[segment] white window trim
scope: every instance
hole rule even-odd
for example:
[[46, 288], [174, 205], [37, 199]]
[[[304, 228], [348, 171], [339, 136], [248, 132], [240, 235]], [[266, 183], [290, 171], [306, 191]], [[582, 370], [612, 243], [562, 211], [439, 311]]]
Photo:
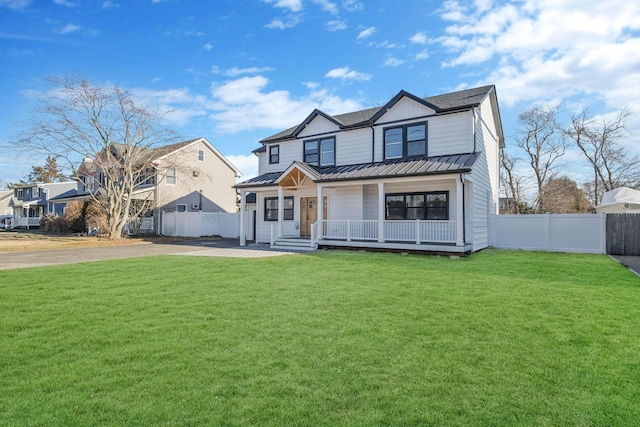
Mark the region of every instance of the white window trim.
[[203, 150], [198, 150], [198, 161], [204, 162], [205, 160], [205, 151]]
[[[165, 181], [166, 185], [170, 185], [173, 186], [177, 185], [177, 173], [176, 169], [172, 168], [168, 169], [167, 168], [165, 175]], [[173, 171], [173, 175], [169, 175], [170, 170], [171, 171]], [[174, 182], [170, 182], [169, 179], [172, 178], [173, 178]]]

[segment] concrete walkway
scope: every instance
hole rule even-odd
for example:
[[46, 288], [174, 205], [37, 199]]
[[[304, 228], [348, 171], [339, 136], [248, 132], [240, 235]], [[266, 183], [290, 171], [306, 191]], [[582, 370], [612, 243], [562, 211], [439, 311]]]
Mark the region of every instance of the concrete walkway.
[[272, 250], [266, 245], [240, 247], [238, 239], [221, 239], [208, 241], [190, 241], [167, 244], [161, 243], [153, 243], [133, 244], [118, 246], [77, 248], [22, 252], [12, 252], [0, 254], [0, 270], [87, 262], [159, 255], [179, 255], [250, 258], [277, 256], [295, 253]]

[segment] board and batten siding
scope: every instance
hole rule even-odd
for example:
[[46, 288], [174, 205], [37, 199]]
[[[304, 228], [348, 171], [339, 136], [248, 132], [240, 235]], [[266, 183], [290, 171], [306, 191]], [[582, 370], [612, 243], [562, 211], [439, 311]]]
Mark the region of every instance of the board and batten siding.
[[434, 115], [435, 111], [429, 108], [406, 97], [404, 97], [396, 103], [384, 114], [378, 119], [377, 123], [384, 123], [402, 120], [413, 117], [421, 117]]
[[298, 139], [306, 139], [318, 135], [334, 132], [339, 132], [340, 128], [334, 123], [319, 115], [318, 114], [298, 135]]

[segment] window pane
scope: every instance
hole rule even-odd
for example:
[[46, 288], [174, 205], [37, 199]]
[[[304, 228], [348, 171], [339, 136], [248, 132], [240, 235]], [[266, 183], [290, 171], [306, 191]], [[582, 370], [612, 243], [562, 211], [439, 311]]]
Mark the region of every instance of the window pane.
[[407, 143], [407, 156], [416, 156], [425, 155], [426, 153], [426, 145], [425, 141], [412, 141]]
[[[287, 198], [285, 198], [284, 201], [284, 209], [293, 209], [293, 199]], [[277, 199], [276, 201], [276, 207], [277, 205]]]
[[415, 126], [408, 126], [407, 129], [407, 141], [410, 141], [425, 140], [425, 125], [417, 125]]
[[389, 129], [385, 130], [385, 142], [388, 143], [398, 142], [402, 142], [402, 128], [392, 128], [394, 129]]
[[331, 139], [325, 139], [321, 141], [321, 165], [335, 165], [335, 141], [332, 137]]
[[404, 219], [405, 205], [404, 196], [400, 195], [396, 195], [392, 196], [386, 196], [386, 218], [390, 220], [400, 220]]
[[406, 212], [406, 219], [409, 220], [421, 219], [426, 219], [426, 215], [425, 208], [423, 207], [415, 208], [411, 207], [407, 207]]
[[430, 220], [448, 220], [448, 210], [445, 208], [428, 208], [427, 213], [427, 219]]
[[385, 148], [385, 158], [387, 159], [400, 158], [402, 157], [402, 143], [395, 143], [391, 144], [387, 144]]
[[312, 164], [318, 164], [318, 143], [317, 139], [312, 141], [306, 141], [304, 144], [304, 162]]
[[425, 198], [423, 194], [419, 194], [417, 195], [407, 195], [407, 207], [424, 207], [425, 205]]
[[431, 194], [427, 194], [427, 206], [432, 207], [446, 207], [447, 205], [447, 194], [445, 193], [435, 193]]

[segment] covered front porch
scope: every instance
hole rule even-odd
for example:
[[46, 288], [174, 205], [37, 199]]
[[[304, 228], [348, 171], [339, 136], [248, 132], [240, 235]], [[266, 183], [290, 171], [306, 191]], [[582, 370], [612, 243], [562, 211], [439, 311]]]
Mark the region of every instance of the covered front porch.
[[[251, 188], [241, 187], [240, 242], [242, 246], [246, 245], [245, 233], [246, 215], [246, 194], [250, 191], [256, 193], [256, 213], [259, 218], [264, 210], [265, 219], [256, 221], [258, 241], [267, 242], [274, 247], [343, 248], [460, 254], [471, 252], [472, 244], [465, 239], [465, 185], [470, 186], [463, 173], [428, 176], [379, 178], [372, 180], [323, 181], [321, 175], [306, 165], [294, 163], [289, 169], [265, 186]], [[432, 193], [444, 196], [439, 213], [434, 209], [430, 212], [425, 205], [430, 203]], [[395, 208], [391, 202], [406, 195], [410, 207]], [[267, 203], [276, 202], [277, 212], [267, 212]], [[267, 215], [278, 219], [267, 221]]]

